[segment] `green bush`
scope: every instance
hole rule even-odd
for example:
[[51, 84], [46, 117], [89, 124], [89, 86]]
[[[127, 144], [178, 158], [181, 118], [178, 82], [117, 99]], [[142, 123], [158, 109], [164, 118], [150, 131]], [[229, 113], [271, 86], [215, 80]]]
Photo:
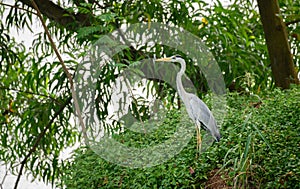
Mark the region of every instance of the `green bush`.
[[[62, 182], [69, 188], [174, 188], [201, 188], [206, 186], [206, 182], [210, 179], [212, 170], [218, 170], [218, 174], [223, 174], [223, 178], [227, 185], [237, 188], [300, 188], [300, 109], [299, 105], [300, 99], [300, 88], [292, 88], [294, 89], [283, 91], [277, 90], [257, 95], [241, 95], [234, 93], [229, 94], [227, 99], [229, 108], [225, 121], [221, 129], [222, 139], [220, 143], [215, 143], [199, 157], [196, 159], [196, 141], [194, 137], [185, 148], [176, 156], [164, 163], [153, 167], [147, 168], [131, 169], [115, 165], [102, 159], [88, 148], [81, 148], [76, 150], [73, 163], [66, 169]], [[177, 119], [180, 112], [173, 110], [168, 115], [162, 126], [162, 130], [158, 129], [157, 133], [152, 135], [150, 139], [160, 142], [174, 132], [178, 123]], [[135, 145], [140, 142], [143, 144], [149, 140], [126, 131], [114, 138], [121, 140], [130, 139], [135, 140]]]

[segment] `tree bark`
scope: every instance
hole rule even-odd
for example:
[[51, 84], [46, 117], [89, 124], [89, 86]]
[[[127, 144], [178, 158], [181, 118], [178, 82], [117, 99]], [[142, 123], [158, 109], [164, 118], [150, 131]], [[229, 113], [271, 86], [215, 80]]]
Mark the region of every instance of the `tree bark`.
[[[85, 26], [89, 26], [91, 25], [89, 15], [80, 13], [75, 14], [77, 13], [70, 12], [49, 0], [35, 0], [35, 2], [43, 15], [54, 21], [60, 25], [71, 31], [75, 31], [80, 27]], [[33, 8], [32, 2], [31, 1], [33, 0], [18, 0], [29, 7]]]
[[288, 41], [288, 37], [287, 33], [286, 26], [280, 16], [280, 11], [279, 7], [278, 0], [257, 0], [261, 19], [263, 26], [270, 59], [271, 63], [271, 67], [276, 86], [285, 89], [289, 88], [291, 83], [299, 84], [299, 81], [297, 77], [296, 70], [294, 65], [290, 48]]

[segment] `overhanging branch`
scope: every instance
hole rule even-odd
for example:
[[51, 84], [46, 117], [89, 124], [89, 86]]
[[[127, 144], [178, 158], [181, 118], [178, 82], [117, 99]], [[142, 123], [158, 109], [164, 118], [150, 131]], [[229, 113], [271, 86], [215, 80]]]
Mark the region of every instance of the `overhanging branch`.
[[71, 102], [72, 98], [73, 97], [69, 97], [66, 101], [60, 108], [58, 111], [56, 111], [52, 118], [45, 127], [43, 131], [39, 134], [35, 142], [29, 151], [24, 158], [21, 163], [21, 166], [18, 174], [17, 179], [15, 183], [14, 189], [17, 189], [18, 185], [19, 182], [24, 168], [28, 160], [32, 154], [36, 151], [37, 147], [39, 144], [41, 140], [45, 135], [47, 131], [51, 126], [52, 124], [55, 120], [63, 111], [66, 106]]
[[[20, 179], [25, 165], [26, 165], [27, 161], [31, 155], [35, 152], [41, 140], [49, 129], [51, 125], [57, 117], [64, 109], [70, 102], [73, 98], [76, 112], [78, 115], [79, 120], [82, 127], [82, 131], [85, 138], [86, 140], [87, 138], [85, 128], [81, 114], [74, 87], [72, 77], [61, 56], [57, 49], [55, 44], [45, 23], [43, 19], [41, 14], [42, 14], [35, 0], [30, 0], [30, 4], [31, 3], [33, 8], [37, 11], [37, 14], [42, 23], [42, 25], [45, 30], [46, 34], [55, 53], [58, 58], [65, 73], [66, 74], [70, 84], [71, 94], [72, 92], [72, 97], [69, 97], [66, 103], [62, 106], [60, 108], [54, 115], [43, 131], [39, 134], [36, 140], [36, 141], [28, 153], [24, 158], [21, 164], [20, 170], [15, 184], [14, 189], [17, 189], [18, 185]], [[45, 1], [50, 2], [46, 0], [37, 1], [40, 3], [40, 2]]]
[[[80, 27], [86, 26], [90, 26], [92, 24], [89, 22], [90, 18], [89, 20], [90, 15], [87, 14], [77, 13], [70, 12], [49, 0], [37, 0], [35, 1], [41, 13], [50, 19], [63, 26], [70, 30], [74, 31], [78, 29]], [[30, 0], [18, 0], [27, 6], [32, 8], [35, 9], [32, 4]]]

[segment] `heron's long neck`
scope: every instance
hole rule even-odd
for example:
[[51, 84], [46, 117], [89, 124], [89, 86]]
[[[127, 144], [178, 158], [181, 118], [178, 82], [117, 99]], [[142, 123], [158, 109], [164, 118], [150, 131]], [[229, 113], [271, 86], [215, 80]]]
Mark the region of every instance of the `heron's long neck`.
[[[180, 97], [182, 98], [186, 95], [183, 95], [187, 93], [186, 92], [183, 86], [182, 81], [182, 77], [186, 69], [186, 65], [185, 62], [180, 62], [181, 66], [181, 68], [179, 72], [178, 71], [176, 79], [177, 83], [176, 81], [177, 87], [177, 89]], [[183, 98], [182, 100], [184, 100]]]

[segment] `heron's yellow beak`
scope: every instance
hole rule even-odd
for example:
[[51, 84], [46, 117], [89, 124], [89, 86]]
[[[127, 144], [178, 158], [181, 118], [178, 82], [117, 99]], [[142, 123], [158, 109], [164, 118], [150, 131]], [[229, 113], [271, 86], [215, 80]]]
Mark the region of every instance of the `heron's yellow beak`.
[[167, 61], [165, 62], [170, 62], [171, 60], [171, 58], [159, 58], [161, 59], [156, 59], [155, 61], [160, 62]]

